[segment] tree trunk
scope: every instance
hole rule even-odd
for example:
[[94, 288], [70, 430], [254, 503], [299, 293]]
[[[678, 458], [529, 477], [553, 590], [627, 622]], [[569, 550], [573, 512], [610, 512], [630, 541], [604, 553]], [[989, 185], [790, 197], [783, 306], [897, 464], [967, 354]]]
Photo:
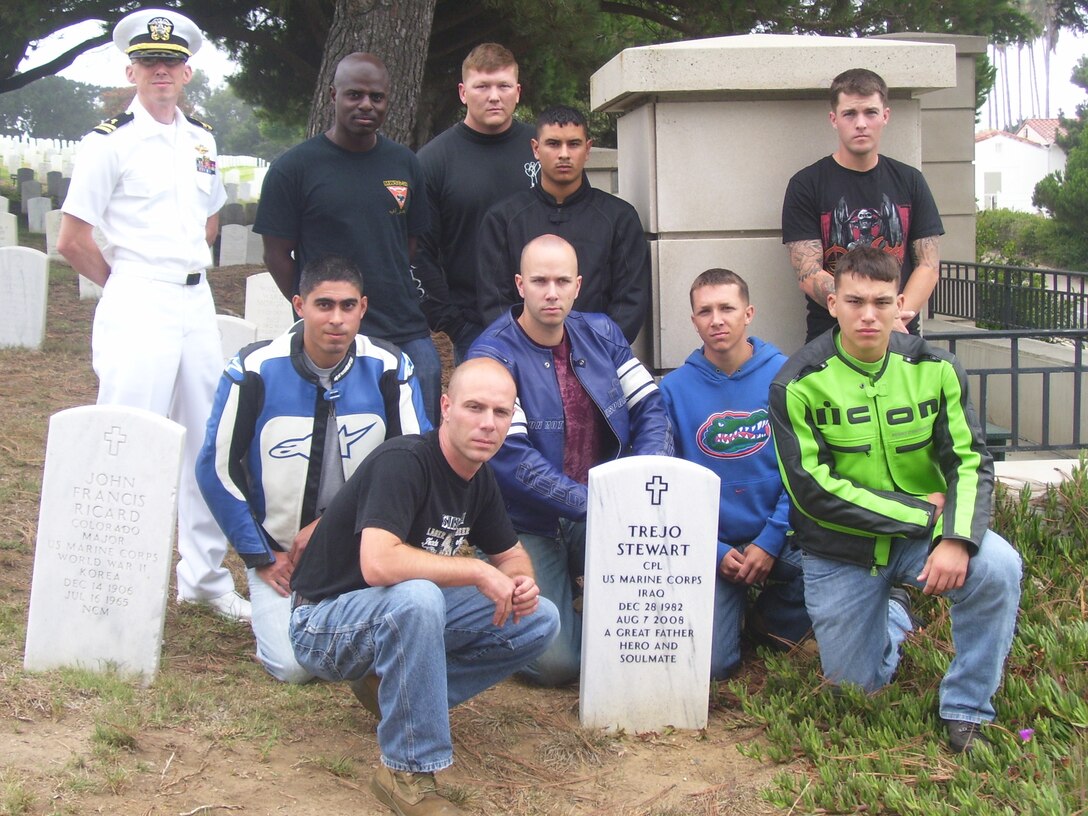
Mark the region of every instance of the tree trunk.
[[343, 57], [355, 52], [371, 52], [383, 60], [390, 73], [390, 109], [381, 132], [390, 139], [411, 146], [414, 119], [422, 84], [434, 11], [435, 0], [337, 0], [311, 105], [308, 132], [311, 136], [329, 129], [334, 122], [334, 114], [328, 93], [336, 66]]

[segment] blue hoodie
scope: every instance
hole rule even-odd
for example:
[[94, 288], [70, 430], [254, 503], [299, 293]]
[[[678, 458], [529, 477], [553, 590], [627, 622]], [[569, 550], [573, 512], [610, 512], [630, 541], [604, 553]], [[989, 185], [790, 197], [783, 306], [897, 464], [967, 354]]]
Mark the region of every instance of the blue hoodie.
[[789, 499], [780, 477], [769, 423], [768, 398], [770, 383], [788, 358], [774, 346], [757, 338], [749, 338], [755, 353], [732, 375], [727, 375], [707, 360], [701, 347], [691, 353], [683, 366], [665, 376], [659, 386], [673, 427], [676, 456], [712, 469], [721, 479], [718, 563], [733, 546], [752, 542], [776, 559], [782, 551], [789, 529]]

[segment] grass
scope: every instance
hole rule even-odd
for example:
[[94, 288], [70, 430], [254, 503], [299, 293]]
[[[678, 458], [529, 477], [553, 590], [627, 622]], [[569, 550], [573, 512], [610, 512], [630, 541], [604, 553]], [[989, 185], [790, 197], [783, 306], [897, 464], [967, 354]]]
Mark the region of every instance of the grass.
[[924, 634], [907, 640], [897, 682], [871, 697], [853, 689], [837, 695], [820, 683], [817, 660], [766, 655], [767, 685], [754, 695], [740, 683], [729, 686], [747, 714], [763, 725], [766, 741], [747, 743], [742, 752], [774, 763], [804, 759], [805, 772], [782, 772], [764, 795], [768, 803], [795, 812], [950, 815], [955, 814], [1088, 814], [1088, 624], [1085, 519], [1088, 506], [1088, 471], [1083, 460], [1072, 479], [1034, 503], [1028, 493], [999, 498], [994, 526], [1016, 545], [1024, 558], [1021, 613], [1003, 684], [996, 698], [997, 722], [986, 732], [991, 744], [966, 756], [953, 757], [939, 745], [944, 735], [936, 711], [939, 681], [951, 657], [949, 616], [945, 602], [926, 598], [916, 610], [929, 621]]

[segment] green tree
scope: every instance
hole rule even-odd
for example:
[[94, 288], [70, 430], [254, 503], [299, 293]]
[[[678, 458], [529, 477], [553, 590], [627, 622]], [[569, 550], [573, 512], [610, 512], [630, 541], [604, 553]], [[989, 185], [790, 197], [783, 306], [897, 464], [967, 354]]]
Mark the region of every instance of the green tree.
[[25, 134], [37, 138], [79, 139], [99, 122], [97, 100], [102, 88], [50, 75], [17, 90], [0, 96], [0, 134], [16, 136]]
[[201, 112], [214, 127], [218, 149], [221, 154], [256, 156], [270, 161], [304, 138], [304, 129], [299, 126], [288, 128], [270, 121], [248, 103], [240, 98], [229, 85], [212, 90], [202, 104]]
[[[1077, 108], [1075, 118], [1060, 118], [1065, 133], [1058, 136], [1057, 142], [1067, 154], [1065, 170], [1049, 174], [1036, 185], [1033, 196], [1033, 204], [1045, 210], [1056, 221], [1060, 236], [1084, 258], [1088, 258], [1088, 103], [1081, 103]], [[1074, 70], [1071, 78], [1074, 84], [1088, 91], [1088, 57], [1082, 57]]]
[[[1025, 40], [1037, 31], [1016, 0], [761, 0], [547, 0], [423, 0], [416, 3], [360, 0], [172, 0], [177, 7], [197, 21], [210, 38], [229, 51], [241, 66], [232, 87], [270, 119], [292, 124], [309, 122], [317, 130], [329, 111], [324, 97], [330, 65], [347, 48], [371, 47], [390, 63], [394, 81], [391, 129], [406, 141], [417, 144], [459, 117], [460, 109], [455, 92], [461, 59], [473, 45], [489, 39], [505, 43], [517, 54], [523, 69], [524, 105], [536, 109], [542, 100], [586, 103], [590, 73], [624, 47], [678, 38], [752, 32], [864, 35], [901, 31], [940, 31], [986, 35], [998, 41]], [[71, 62], [73, 53], [107, 40], [109, 26], [138, 3], [100, 0], [25, 0], [4, 3], [0, 16], [0, 93], [25, 83], [27, 75], [14, 73], [31, 43], [68, 24], [86, 19], [102, 20], [104, 32], [35, 72], [53, 73]], [[1056, 7], [1059, 26], [1083, 26], [1088, 0], [1065, 0]], [[419, 120], [410, 131], [403, 127], [418, 110]], [[434, 1], [433, 19], [426, 11]]]

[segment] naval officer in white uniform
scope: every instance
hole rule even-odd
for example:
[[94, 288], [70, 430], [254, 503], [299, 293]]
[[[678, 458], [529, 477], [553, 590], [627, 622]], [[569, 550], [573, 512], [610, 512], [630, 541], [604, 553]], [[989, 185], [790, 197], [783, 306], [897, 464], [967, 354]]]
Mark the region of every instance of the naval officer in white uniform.
[[[136, 86], [136, 97], [125, 113], [101, 124], [83, 139], [63, 212], [57, 248], [77, 272], [105, 288], [93, 322], [92, 359], [100, 384], [97, 403], [143, 408], [181, 423], [187, 432], [179, 496], [177, 585], [179, 602], [204, 603], [226, 618], [250, 620], [249, 603], [235, 592], [232, 576], [222, 564], [228, 545], [197, 488], [193, 469], [223, 362], [213, 300], [205, 275], [212, 259], [209, 246], [218, 231], [218, 212], [227, 198], [217, 167], [216, 145], [209, 126], [183, 113], [176, 105], [193, 72], [186, 60], [202, 45], [201, 33], [192, 21], [173, 10], [144, 9], [125, 16], [114, 29], [114, 43], [129, 59], [125, 77]], [[101, 251], [91, 233], [97, 226], [107, 239]]]

